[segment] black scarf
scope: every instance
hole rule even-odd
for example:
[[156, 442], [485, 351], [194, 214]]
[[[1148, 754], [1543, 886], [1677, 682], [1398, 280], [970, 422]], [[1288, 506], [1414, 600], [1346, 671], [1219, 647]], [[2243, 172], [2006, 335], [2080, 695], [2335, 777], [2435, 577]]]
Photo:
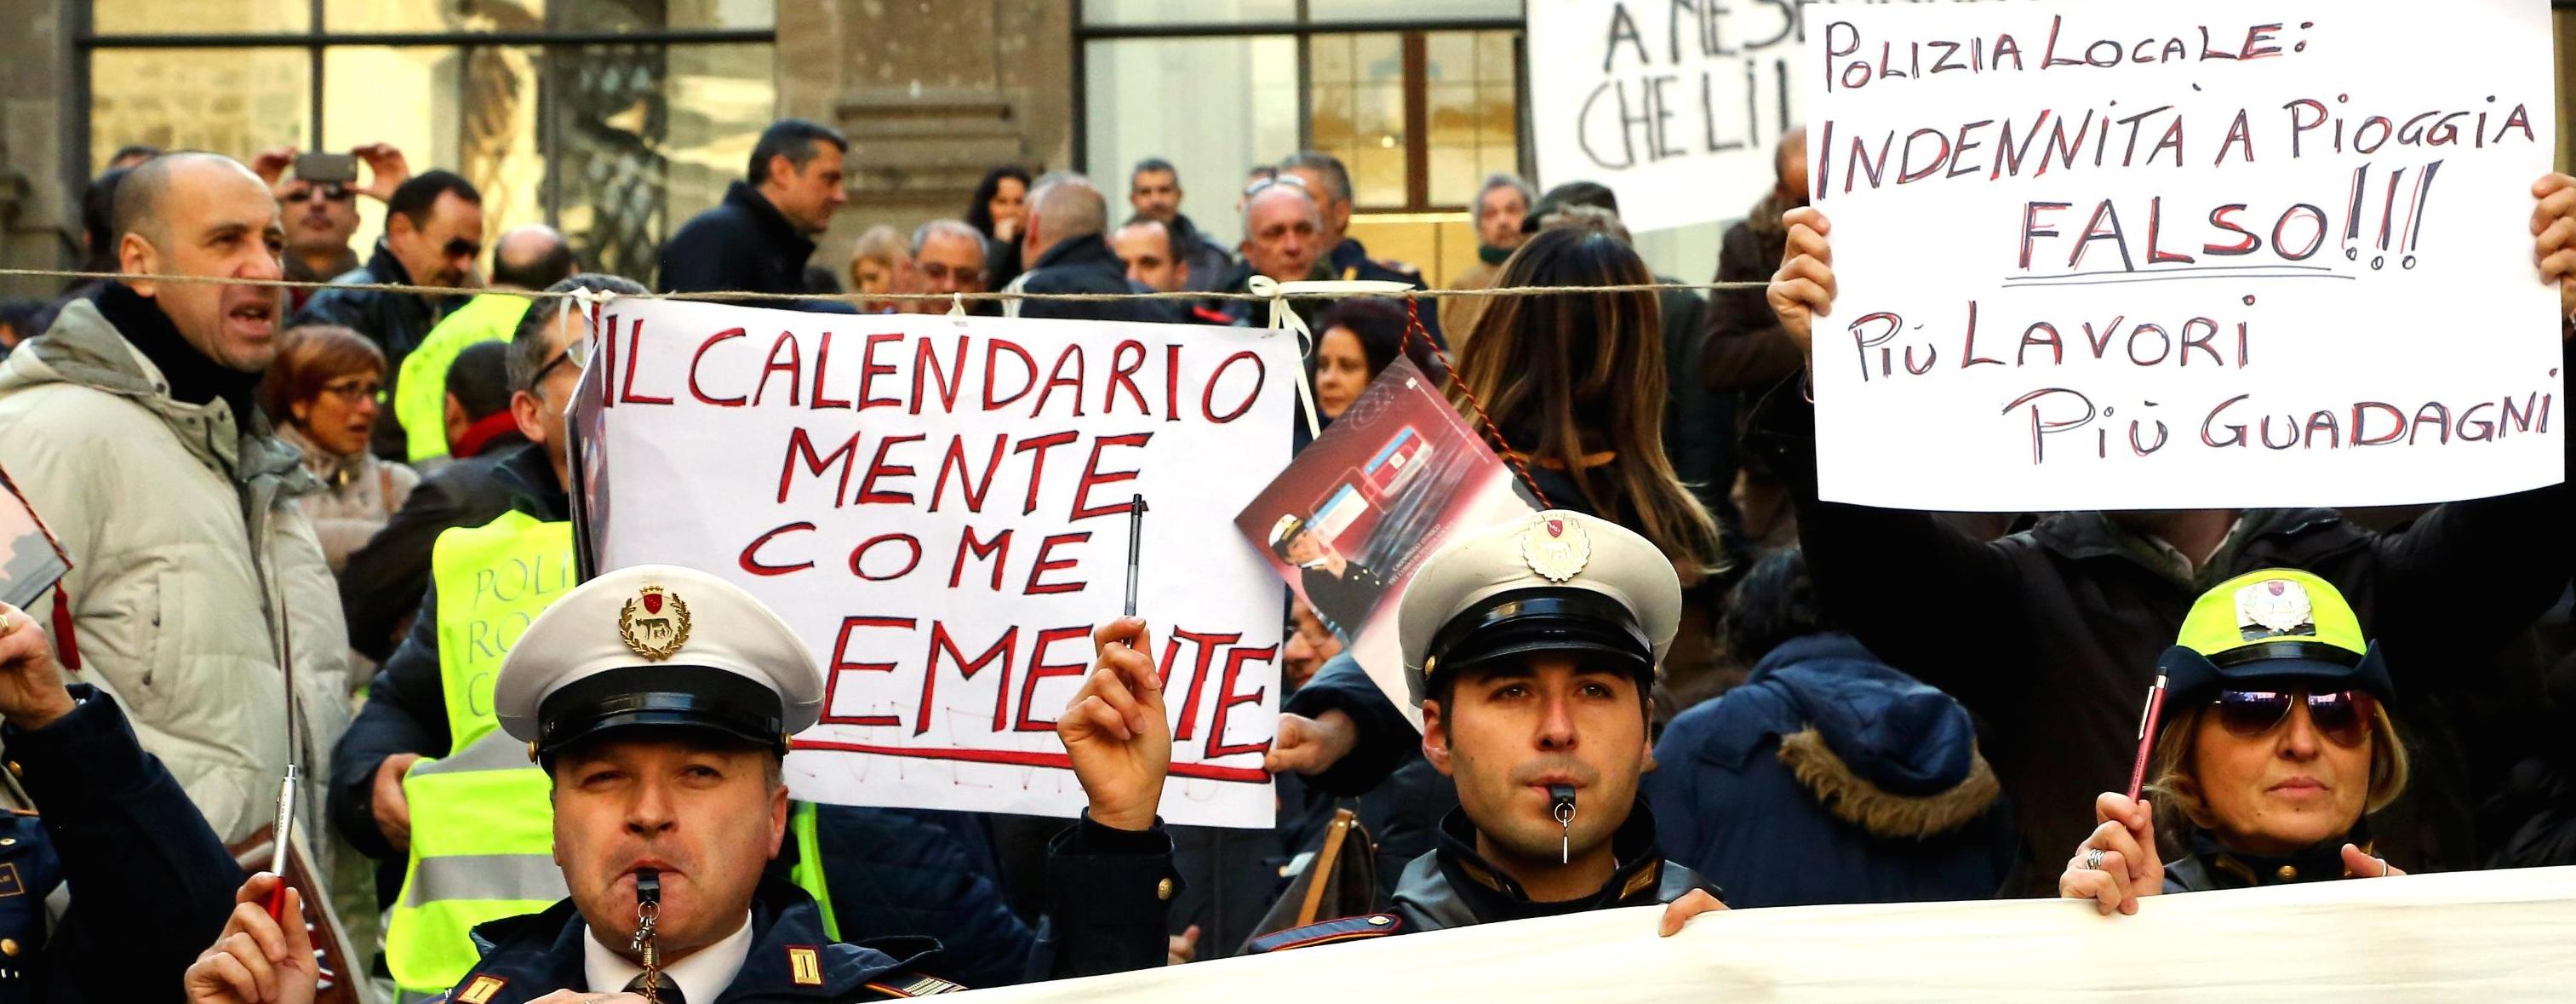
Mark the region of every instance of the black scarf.
[[180, 402], [202, 406], [220, 398], [231, 406], [237, 427], [249, 426], [253, 395], [263, 375], [235, 370], [215, 361], [187, 342], [155, 300], [138, 294], [121, 282], [106, 282], [94, 300], [104, 318], [160, 370], [168, 383], [170, 397]]

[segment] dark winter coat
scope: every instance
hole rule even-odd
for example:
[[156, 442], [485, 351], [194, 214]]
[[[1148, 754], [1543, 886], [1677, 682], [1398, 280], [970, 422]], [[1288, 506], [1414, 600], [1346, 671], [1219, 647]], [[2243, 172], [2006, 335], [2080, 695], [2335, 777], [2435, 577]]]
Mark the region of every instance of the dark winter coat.
[[[230, 913], [241, 871], [171, 773], [141, 747], [116, 700], [84, 683], [70, 688], [78, 706], [38, 731], [0, 727], [11, 771], [39, 811], [0, 813], [0, 934], [27, 950], [11, 949], [0, 984], [0, 1004], [146, 1001], [175, 998], [186, 968], [216, 939]], [[59, 921], [49, 922], [49, 897], [67, 886], [70, 899]]]
[[[1124, 264], [1098, 233], [1066, 239], [1049, 248], [1018, 282], [1019, 291], [1034, 294], [1084, 294], [1144, 292], [1143, 288], [1129, 281]], [[1150, 323], [1170, 323], [1179, 320], [1176, 306], [1183, 301], [1128, 300], [1124, 301], [1077, 301], [1029, 300], [1017, 301], [1018, 317]]]
[[2530, 625], [2566, 588], [2576, 540], [2567, 485], [2442, 505], [2404, 529], [2383, 534], [2357, 526], [2332, 509], [2247, 510], [2226, 543], [2197, 569], [2185, 570], [2152, 543], [2094, 511], [2052, 513], [2031, 530], [1990, 542], [1975, 541], [1929, 513], [1819, 501], [1814, 472], [1814, 406], [1792, 387], [1766, 396], [1750, 441], [1794, 487], [1802, 545], [1823, 612], [1882, 657], [1959, 699], [1989, 726], [1986, 754], [2018, 809], [2035, 861], [2058, 861], [2088, 835], [2094, 795], [2123, 786], [2133, 766], [2138, 718], [2158, 654], [2171, 645], [2184, 615], [2202, 591], [2239, 574], [2276, 566], [2310, 571], [2333, 583], [2358, 614], [2365, 634], [2382, 645], [2397, 687], [2391, 710], [2418, 738], [2415, 785], [2380, 816], [2382, 846], [2401, 859], [2437, 868], [2470, 866], [2468, 782], [2445, 697], [2497, 685], [2484, 673], [2488, 655]]
[[[752, 292], [778, 294], [811, 293], [805, 278], [806, 265], [817, 246], [749, 183], [737, 179], [729, 187], [722, 202], [691, 219], [662, 247], [656, 289], [663, 292]], [[752, 303], [765, 307], [787, 306], [783, 301]]]
[[1972, 899], [1993, 896], [2018, 862], [2019, 841], [1992, 770], [1977, 750], [1974, 724], [1959, 703], [1882, 662], [1846, 635], [1816, 635], [1787, 642], [1761, 658], [1744, 684], [1678, 715], [1656, 746], [1657, 769], [1644, 777], [1643, 792], [1658, 820], [1664, 852], [1727, 887], [1733, 907]]

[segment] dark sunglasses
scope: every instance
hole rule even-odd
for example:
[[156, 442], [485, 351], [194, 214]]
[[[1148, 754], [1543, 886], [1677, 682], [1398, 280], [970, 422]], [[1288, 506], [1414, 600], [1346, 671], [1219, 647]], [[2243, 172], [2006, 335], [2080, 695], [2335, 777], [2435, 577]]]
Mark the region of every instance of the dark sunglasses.
[[2367, 693], [2352, 691], [2321, 693], [2281, 691], [2223, 690], [2214, 702], [2220, 723], [2232, 735], [2250, 740], [2267, 734], [2285, 722], [2295, 702], [2304, 700], [2312, 726], [2332, 742], [2348, 748], [2362, 745], [2376, 712], [2376, 699]]
[[354, 198], [354, 193], [343, 184], [335, 182], [326, 184], [304, 185], [290, 190], [286, 201], [293, 203], [299, 203], [307, 201], [318, 195], [324, 200], [332, 202], [344, 202]]

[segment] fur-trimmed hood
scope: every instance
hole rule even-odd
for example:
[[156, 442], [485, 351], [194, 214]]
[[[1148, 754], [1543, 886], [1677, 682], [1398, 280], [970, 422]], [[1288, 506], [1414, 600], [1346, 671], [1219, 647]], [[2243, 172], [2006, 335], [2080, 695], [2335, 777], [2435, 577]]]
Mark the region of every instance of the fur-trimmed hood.
[[1999, 798], [2000, 784], [1977, 748], [1973, 720], [1954, 699], [1881, 662], [1848, 635], [1822, 635], [1790, 641], [1761, 660], [1742, 689], [1769, 691], [1787, 712], [1777, 726], [1779, 762], [1833, 815], [1880, 837], [1920, 839], [1954, 831], [1982, 817]]

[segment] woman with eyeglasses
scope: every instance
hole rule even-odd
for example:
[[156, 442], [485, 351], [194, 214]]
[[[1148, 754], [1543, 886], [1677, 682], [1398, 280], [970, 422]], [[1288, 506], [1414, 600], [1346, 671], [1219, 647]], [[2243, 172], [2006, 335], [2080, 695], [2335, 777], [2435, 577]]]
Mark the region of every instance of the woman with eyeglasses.
[[2307, 572], [2273, 569], [2243, 575], [2203, 593], [2185, 619], [2178, 641], [2156, 666], [2166, 685], [2144, 798], [2104, 792], [2096, 801], [2097, 827], [2070, 858], [2059, 884], [2063, 897], [2094, 900], [2101, 913], [2136, 913], [2140, 896], [2404, 874], [2372, 853], [2366, 817], [2398, 797], [2409, 775], [2404, 740], [2387, 707], [2393, 688], [2378, 649], [2364, 640], [2356, 615], [2331, 584]]
[[406, 465], [378, 459], [368, 452], [369, 434], [379, 410], [387, 363], [376, 345], [344, 326], [307, 325], [287, 330], [261, 389], [263, 407], [275, 422], [280, 438], [302, 450], [305, 468], [321, 481], [323, 491], [298, 500], [315, 529], [333, 574], [341, 572], [349, 554], [365, 544], [406, 501], [419, 476]]

